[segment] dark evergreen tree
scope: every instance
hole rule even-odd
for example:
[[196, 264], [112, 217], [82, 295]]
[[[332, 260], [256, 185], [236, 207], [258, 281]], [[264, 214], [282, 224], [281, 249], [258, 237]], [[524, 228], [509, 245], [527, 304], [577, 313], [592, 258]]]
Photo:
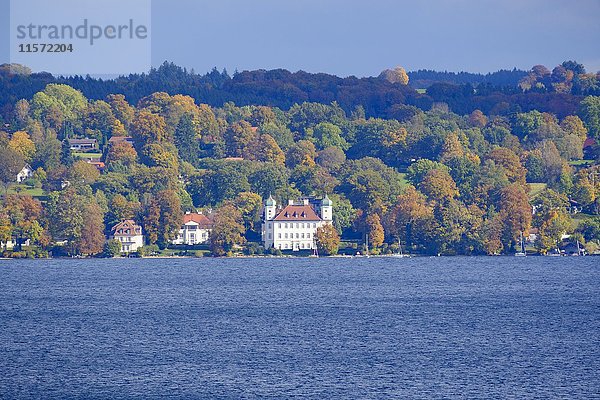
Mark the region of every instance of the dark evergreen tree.
[[186, 161], [196, 166], [198, 160], [199, 146], [199, 142], [197, 138], [193, 119], [190, 114], [185, 114], [180, 120], [174, 135], [175, 144], [178, 149], [179, 155], [181, 160]]

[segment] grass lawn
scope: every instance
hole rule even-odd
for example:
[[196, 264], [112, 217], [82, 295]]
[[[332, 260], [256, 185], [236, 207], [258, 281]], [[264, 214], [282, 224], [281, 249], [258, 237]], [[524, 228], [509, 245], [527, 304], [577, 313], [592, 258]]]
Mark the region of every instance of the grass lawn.
[[98, 159], [102, 157], [102, 154], [100, 153], [73, 153], [73, 156], [76, 157], [85, 158], [89, 158]]
[[528, 183], [528, 184], [530, 188], [529, 195], [530, 199], [534, 198], [536, 196], [544, 190], [546, 189], [547, 185], [546, 183]]
[[594, 160], [574, 160], [576, 161], [571, 161], [570, 160], [569, 165], [574, 166], [585, 166], [592, 165], [594, 162]]
[[22, 184], [15, 184], [11, 185], [7, 192], [10, 194], [20, 194], [29, 195], [33, 197], [43, 197], [48, 194], [41, 188], [32, 188]]
[[409, 185], [409, 183], [406, 179], [406, 173], [399, 173], [401, 176], [401, 182], [403, 186], [405, 186]]

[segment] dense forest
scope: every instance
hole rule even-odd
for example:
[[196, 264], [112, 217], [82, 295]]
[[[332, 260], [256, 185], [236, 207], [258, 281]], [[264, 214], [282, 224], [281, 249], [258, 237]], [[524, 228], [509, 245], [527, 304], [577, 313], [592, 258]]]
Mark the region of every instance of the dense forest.
[[[560, 118], [576, 113], [583, 96], [600, 94], [599, 75], [587, 73], [581, 64], [569, 61], [551, 70], [538, 64], [529, 71], [500, 71], [485, 75], [478, 74], [425, 71], [409, 72], [406, 79], [407, 84], [394, 78], [394, 74], [383, 74], [378, 77], [362, 78], [351, 77], [343, 78], [326, 74], [312, 74], [300, 71], [294, 73], [284, 70], [265, 70], [236, 72], [231, 76], [225, 71], [214, 70], [204, 75], [197, 74], [168, 62], [146, 74], [134, 74], [109, 80], [86, 77], [55, 77], [47, 73], [32, 73], [27, 67], [4, 65], [0, 67], [0, 117], [8, 120], [18, 99], [28, 99], [51, 83], [66, 84], [80, 91], [90, 100], [101, 100], [112, 94], [123, 94], [131, 104], [136, 104], [143, 98], [155, 92], [165, 92], [171, 95], [181, 94], [190, 96], [199, 104], [221, 107], [227, 102], [233, 102], [237, 105], [265, 105], [287, 110], [295, 104], [310, 102], [329, 104], [335, 101], [348, 115], [360, 106], [368, 117], [402, 119], [405, 110], [397, 105], [412, 106], [428, 112], [436, 102], [444, 102], [456, 113], [467, 114], [479, 109], [486, 114], [507, 115], [535, 110], [555, 114]], [[427, 87], [425, 94], [411, 87], [412, 78], [418, 87]]]
[[[430, 71], [407, 73], [401, 68], [385, 71], [378, 77], [359, 79], [281, 70], [240, 72], [230, 77], [226, 71], [199, 75], [168, 63], [147, 73], [109, 80], [31, 73], [26, 67], [4, 66], [0, 69], [1, 92], [0, 179], [3, 186], [0, 213], [0, 242], [15, 241], [18, 247], [5, 255], [26, 256], [53, 254], [94, 255], [110, 253], [105, 240], [111, 226], [125, 218], [132, 218], [143, 226], [148, 246], [166, 247], [179, 228], [185, 210], [214, 210], [216, 220], [210, 249], [214, 255], [228, 254], [239, 245], [248, 253], [271, 251], [260, 247], [261, 207], [269, 193], [282, 203], [305, 196], [319, 197], [328, 194], [334, 205], [334, 227], [344, 246], [361, 246], [366, 237], [373, 252], [390, 252], [399, 244], [417, 254], [511, 254], [518, 248], [521, 236], [535, 233], [534, 247], [543, 254], [577, 241], [591, 253], [600, 250], [599, 188], [600, 75], [587, 73], [582, 65], [569, 61], [551, 70], [537, 65], [527, 72], [511, 71], [472, 77], [455, 76], [453, 81]], [[96, 138], [99, 149], [88, 154], [71, 151], [68, 139]], [[430, 82], [424, 94], [409, 86], [411, 75]], [[32, 167], [33, 176], [20, 185], [14, 179], [26, 163]], [[339, 242], [325, 249], [325, 253], [336, 253]], [[98, 159], [103, 165], [100, 172], [90, 159]], [[29, 238], [31, 247], [20, 246]]]

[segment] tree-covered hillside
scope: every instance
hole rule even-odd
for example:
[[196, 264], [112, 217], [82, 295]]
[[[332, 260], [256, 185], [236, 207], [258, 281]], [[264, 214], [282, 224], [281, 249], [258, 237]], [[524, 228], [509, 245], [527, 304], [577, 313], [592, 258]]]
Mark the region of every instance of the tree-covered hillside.
[[[412, 90], [398, 69], [377, 78], [357, 79], [281, 71], [244, 72], [231, 77], [218, 71], [201, 77], [168, 63], [150, 73], [107, 81], [78, 78], [59, 79], [38, 74], [2, 75], [3, 127], [0, 133], [0, 178], [4, 187], [0, 212], [0, 242], [29, 240], [42, 252], [59, 244], [66, 254], [100, 254], [111, 226], [127, 217], [142, 224], [148, 244], [164, 247], [175, 237], [185, 210], [211, 209], [219, 216], [220, 241], [214, 243], [213, 254], [224, 254], [236, 245], [254, 246], [259, 234], [262, 201], [271, 193], [281, 204], [296, 198], [329, 194], [334, 204], [334, 226], [344, 240], [359, 242], [368, 236], [373, 251], [387, 251], [399, 242], [411, 251], [432, 254], [493, 254], [514, 252], [522, 235], [537, 232], [536, 247], [543, 253], [561, 245], [564, 233], [596, 250], [600, 226], [598, 218], [600, 113], [600, 97], [592, 95], [595, 83], [582, 90], [581, 81], [590, 77], [575, 64], [564, 63], [563, 80], [538, 70], [521, 79], [522, 88], [435, 84], [423, 95]], [[95, 138], [100, 148], [87, 154], [70, 150], [69, 138]], [[14, 183], [17, 174], [26, 163], [33, 167], [33, 176], [22, 185]]]

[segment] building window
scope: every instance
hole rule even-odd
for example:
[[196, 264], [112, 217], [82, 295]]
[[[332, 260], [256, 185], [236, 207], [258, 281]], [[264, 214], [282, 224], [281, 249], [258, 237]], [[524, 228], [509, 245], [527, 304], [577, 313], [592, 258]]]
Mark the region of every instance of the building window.
[[286, 222], [285, 224], [285, 228], [287, 229], [288, 228], [288, 224]]
[[272, 235], [270, 232], [268, 235], [269, 240], [270, 239], [272, 239]]
[[299, 233], [296, 233], [296, 239], [299, 239]]
[[285, 239], [288, 239], [288, 233], [285, 233]]
[[305, 235], [303, 232], [301, 235], [302, 240], [303, 238], [304, 240]]
[[278, 239], [281, 239], [282, 237], [281, 233], [278, 233]]
[[310, 233], [307, 233], [307, 238], [310, 239], [311, 235]]
[[277, 226], [277, 228], [281, 228], [281, 223], [278, 223]]

